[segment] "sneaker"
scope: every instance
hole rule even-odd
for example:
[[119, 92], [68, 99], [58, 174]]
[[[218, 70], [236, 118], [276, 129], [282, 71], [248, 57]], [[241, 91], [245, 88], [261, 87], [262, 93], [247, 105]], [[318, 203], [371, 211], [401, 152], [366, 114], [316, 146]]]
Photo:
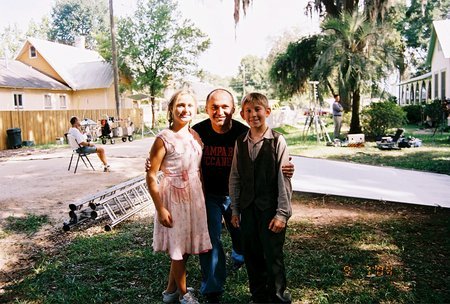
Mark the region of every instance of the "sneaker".
[[198, 299], [194, 297], [192, 293], [191, 292], [187, 292], [181, 299], [180, 297], [180, 304], [199, 304]]
[[104, 167], [103, 165], [103, 171], [106, 172], [110, 172], [110, 166], [109, 165], [105, 165]]
[[[178, 289], [172, 293], [167, 293], [169, 292], [165, 291], [162, 293], [163, 299], [163, 303], [178, 303], [180, 294]], [[191, 287], [187, 287], [187, 289], [188, 293], [192, 292], [195, 290]]]

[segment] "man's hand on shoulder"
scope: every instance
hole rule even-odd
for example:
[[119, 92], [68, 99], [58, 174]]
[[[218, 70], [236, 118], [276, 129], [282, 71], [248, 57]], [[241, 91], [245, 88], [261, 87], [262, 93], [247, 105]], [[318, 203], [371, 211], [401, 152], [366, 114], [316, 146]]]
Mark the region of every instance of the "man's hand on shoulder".
[[289, 163], [287, 164], [282, 166], [282, 171], [283, 175], [287, 178], [292, 178], [293, 174], [294, 176], [295, 169], [294, 164], [291, 162], [292, 158], [293, 157], [289, 157]]

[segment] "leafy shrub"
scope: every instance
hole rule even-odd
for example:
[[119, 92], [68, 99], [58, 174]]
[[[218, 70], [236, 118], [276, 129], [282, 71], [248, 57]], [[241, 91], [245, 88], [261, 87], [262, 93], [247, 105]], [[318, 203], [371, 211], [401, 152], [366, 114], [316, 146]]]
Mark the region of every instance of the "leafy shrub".
[[429, 117], [431, 121], [433, 126], [436, 126], [441, 124], [445, 121], [442, 120], [446, 118], [448, 114], [445, 108], [440, 100], [435, 100], [431, 103], [426, 105], [424, 111], [424, 115]]
[[361, 113], [361, 122], [364, 132], [370, 137], [379, 137], [385, 135], [389, 129], [393, 128], [397, 128], [402, 126], [407, 123], [406, 114], [401, 107], [394, 103], [390, 101], [382, 101], [384, 102], [373, 103], [369, 106], [364, 109]]
[[421, 114], [422, 108], [422, 106], [420, 105], [406, 105], [408, 106], [404, 106], [403, 109], [406, 113], [406, 117], [409, 123], [416, 124], [421, 123], [422, 117], [422, 112]]

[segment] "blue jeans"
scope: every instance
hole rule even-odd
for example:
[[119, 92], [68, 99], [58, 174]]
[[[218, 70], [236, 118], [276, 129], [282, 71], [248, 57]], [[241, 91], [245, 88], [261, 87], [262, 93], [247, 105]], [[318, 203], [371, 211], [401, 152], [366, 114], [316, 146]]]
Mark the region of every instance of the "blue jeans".
[[224, 218], [227, 229], [230, 234], [233, 248], [231, 257], [234, 263], [239, 264], [243, 264], [244, 260], [242, 253], [243, 253], [241, 241], [240, 229], [234, 228], [231, 224], [231, 215], [232, 213], [230, 208], [231, 200], [229, 196], [219, 196], [210, 194], [206, 194], [205, 198], [209, 233], [212, 245], [212, 250], [208, 252], [199, 255], [202, 274], [202, 279], [200, 291], [203, 295], [210, 294], [223, 293], [226, 276], [226, 258], [221, 240], [222, 224], [222, 217]]
[[89, 154], [95, 153], [97, 152], [97, 148], [94, 146], [95, 147], [89, 146], [83, 146], [77, 149], [82, 153]]

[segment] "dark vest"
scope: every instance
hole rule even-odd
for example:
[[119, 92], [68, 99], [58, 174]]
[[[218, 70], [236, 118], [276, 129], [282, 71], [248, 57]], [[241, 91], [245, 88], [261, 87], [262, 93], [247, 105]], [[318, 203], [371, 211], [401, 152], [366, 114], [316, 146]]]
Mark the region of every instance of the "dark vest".
[[240, 208], [244, 209], [248, 207], [253, 203], [262, 211], [271, 208], [276, 208], [278, 204], [277, 202], [278, 194], [278, 185], [277, 176], [280, 165], [277, 162], [276, 147], [280, 133], [271, 130], [275, 139], [264, 139], [262, 147], [254, 161], [251, 160], [248, 149], [248, 143], [243, 141], [247, 133], [240, 135], [237, 140], [238, 156], [237, 166], [240, 179]]

